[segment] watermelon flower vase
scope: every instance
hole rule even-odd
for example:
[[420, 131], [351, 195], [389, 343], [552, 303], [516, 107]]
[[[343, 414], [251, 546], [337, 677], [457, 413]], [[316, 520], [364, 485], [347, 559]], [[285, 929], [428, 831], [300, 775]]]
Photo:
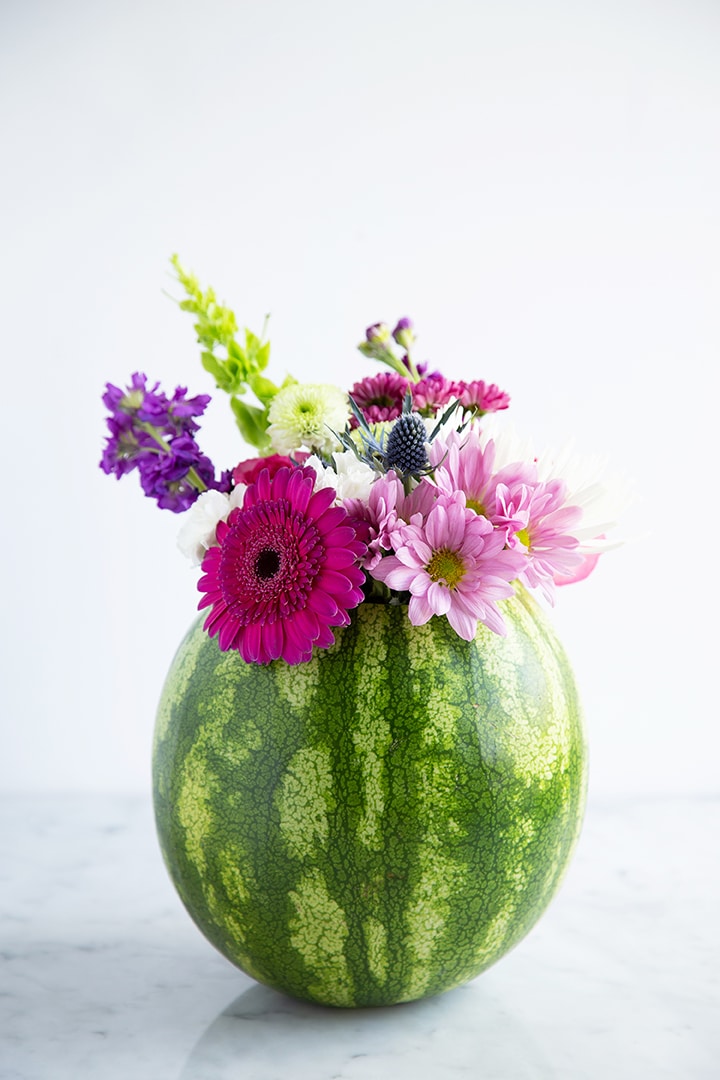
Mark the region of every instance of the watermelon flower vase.
[[166, 865], [182, 901], [201, 931], [227, 958], [253, 978], [297, 998], [340, 1007], [381, 1006], [435, 995], [472, 979], [518, 943], [535, 924], [559, 886], [580, 830], [586, 789], [586, 745], [574, 680], [566, 657], [540, 608], [523, 588], [501, 606], [509, 632], [502, 638], [481, 625], [473, 642], [461, 640], [443, 617], [412, 627], [406, 607], [366, 602], [353, 612], [351, 625], [336, 632], [336, 644], [303, 664], [247, 665], [236, 651], [223, 653], [198, 620], [181, 644], [164, 685], [156, 723], [153, 784], [157, 828]]

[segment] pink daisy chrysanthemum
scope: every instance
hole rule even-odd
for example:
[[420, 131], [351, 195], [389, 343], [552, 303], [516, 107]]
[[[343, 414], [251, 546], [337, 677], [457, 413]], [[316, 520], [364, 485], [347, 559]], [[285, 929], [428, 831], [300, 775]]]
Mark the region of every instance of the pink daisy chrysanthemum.
[[370, 570], [381, 560], [384, 551], [392, 551], [392, 538], [395, 531], [408, 523], [415, 513], [425, 517], [438, 497], [438, 488], [425, 478], [406, 496], [402, 482], [393, 470], [377, 478], [371, 487], [368, 502], [364, 503], [357, 499], [345, 500], [344, 505], [353, 521], [364, 524], [363, 536], [367, 543], [367, 553], [362, 562], [363, 568]]
[[[368, 423], [377, 423], [394, 420], [400, 415], [405, 394], [410, 384], [409, 378], [405, 378], [397, 372], [389, 371], [365, 378], [353, 385], [350, 395], [362, 412]], [[352, 416], [351, 427], [357, 427], [357, 420]]]
[[438, 372], [425, 377], [410, 386], [412, 397], [413, 410], [425, 415], [434, 416], [440, 409], [459, 397], [459, 393], [462, 385], [447, 379]]
[[458, 384], [458, 396], [464, 408], [472, 408], [481, 413], [494, 412], [507, 409], [510, 403], [510, 396], [505, 392], [500, 390], [496, 384], [488, 384], [481, 380], [475, 380], [468, 383], [462, 382]]
[[204, 627], [217, 638], [221, 650], [237, 649], [245, 661], [265, 663], [280, 658], [292, 665], [310, 660], [313, 647], [325, 648], [335, 642], [331, 627], [350, 623], [349, 610], [362, 602], [364, 574], [357, 564], [366, 551], [342, 507], [332, 505], [336, 493], [330, 488], [314, 491], [314, 472], [306, 468], [280, 468], [272, 477], [267, 469], [246, 489], [243, 504], [217, 525], [216, 543], [205, 555], [198, 589], [204, 593], [198, 609], [211, 608]]
[[434, 477], [439, 488], [450, 496], [456, 491], [464, 492], [468, 507], [489, 518], [488, 503], [493, 500], [493, 489], [494, 444], [491, 439], [485, 446], [481, 445], [479, 428], [471, 428], [467, 433], [451, 432], [446, 439], [438, 438], [431, 443], [429, 454], [430, 464], [435, 466]]
[[520, 483], [531, 484], [537, 481], [535, 465], [518, 462], [507, 466], [499, 472], [495, 471], [495, 445], [492, 439], [486, 441], [478, 427], [472, 427], [466, 433], [451, 432], [445, 440], [436, 439], [431, 445], [429, 456], [431, 464], [435, 466], [434, 477], [439, 488], [449, 495], [457, 491], [464, 492], [467, 506], [486, 517], [495, 525], [508, 525], [503, 508], [498, 505], [496, 491], [500, 482], [512, 487]]
[[412, 625], [423, 625], [434, 615], [445, 615], [453, 629], [465, 640], [473, 640], [479, 620], [496, 633], [506, 634], [505, 624], [496, 602], [513, 594], [511, 582], [527, 562], [523, 555], [505, 547], [505, 531], [494, 528], [488, 520], [466, 507], [463, 494], [459, 492], [451, 497], [440, 494], [423, 521], [421, 514], [413, 517], [410, 523], [396, 530], [391, 536], [395, 553], [384, 557], [370, 572], [392, 589], [411, 592], [408, 613]]
[[507, 540], [509, 547], [526, 555], [526, 564], [519, 579], [532, 588], [539, 587], [548, 601], [553, 604], [556, 578], [571, 577], [585, 562], [576, 536], [570, 532], [579, 524], [583, 513], [579, 506], [567, 505], [567, 488], [562, 480], [551, 480], [530, 485], [520, 483], [510, 487], [502, 483], [498, 484], [496, 491], [498, 506], [497, 522], [508, 526]]
[[402, 483], [391, 470], [388, 474], [380, 475], [372, 485], [367, 503], [357, 498], [344, 500], [344, 505], [354, 525], [367, 544], [367, 551], [363, 561], [364, 568], [370, 570], [382, 557], [381, 547], [390, 550], [390, 544], [387, 534], [387, 522], [397, 520], [396, 504], [403, 494]]

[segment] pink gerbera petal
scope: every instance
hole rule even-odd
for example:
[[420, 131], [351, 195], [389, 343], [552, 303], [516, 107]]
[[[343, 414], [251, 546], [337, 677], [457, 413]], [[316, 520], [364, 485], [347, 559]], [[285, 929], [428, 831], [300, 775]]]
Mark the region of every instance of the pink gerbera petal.
[[263, 625], [262, 630], [262, 642], [265, 653], [269, 660], [278, 659], [283, 654], [284, 646], [284, 637], [282, 621], [278, 619], [273, 622], [269, 622]]
[[292, 665], [309, 660], [314, 646], [325, 648], [335, 640], [330, 626], [347, 624], [347, 611], [361, 602], [364, 574], [357, 564], [367, 547], [359, 541], [345, 509], [330, 506], [334, 493], [326, 489], [314, 493], [314, 471], [306, 468], [280, 468], [272, 475], [264, 469], [246, 490], [244, 500], [216, 530], [217, 544], [209, 549], [203, 561], [203, 575], [197, 587], [203, 594], [198, 608], [211, 608], [204, 624], [210, 635], [216, 635], [221, 650], [237, 649], [247, 662], [267, 663], [279, 658]]

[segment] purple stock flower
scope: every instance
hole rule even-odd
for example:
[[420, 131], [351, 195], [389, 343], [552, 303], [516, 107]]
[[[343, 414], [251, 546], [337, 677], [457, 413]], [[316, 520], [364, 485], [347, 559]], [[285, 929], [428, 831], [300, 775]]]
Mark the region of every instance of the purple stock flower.
[[132, 470], [135, 466], [134, 459], [141, 450], [140, 437], [133, 431], [132, 422], [126, 417], [112, 416], [107, 418], [107, 425], [111, 434], [106, 443], [101, 460], [100, 466], [106, 474], [113, 474], [118, 478]]
[[207, 488], [216, 488], [214, 467], [208, 457], [201, 454], [191, 434], [183, 434], [169, 441], [169, 453], [152, 453], [140, 458], [138, 464], [141, 486], [146, 495], [156, 499], [159, 507], [176, 512], [182, 512], [194, 503], [199, 493], [197, 489], [188, 479], [188, 474], [192, 468]]
[[226, 473], [217, 481], [212, 463], [200, 450], [193, 435], [200, 428], [194, 418], [202, 414], [211, 398], [206, 394], [187, 399], [187, 388], [178, 387], [170, 399], [160, 390], [158, 382], [148, 389], [146, 375], [135, 372], [125, 390], [108, 383], [102, 399], [111, 414], [107, 419], [109, 434], [100, 464], [104, 472], [119, 477], [137, 468], [144, 494], [156, 499], [160, 507], [176, 512], [184, 511], [195, 501], [199, 493], [198, 487], [189, 476], [191, 472], [205, 487], [228, 491], [231, 485], [230, 475]]

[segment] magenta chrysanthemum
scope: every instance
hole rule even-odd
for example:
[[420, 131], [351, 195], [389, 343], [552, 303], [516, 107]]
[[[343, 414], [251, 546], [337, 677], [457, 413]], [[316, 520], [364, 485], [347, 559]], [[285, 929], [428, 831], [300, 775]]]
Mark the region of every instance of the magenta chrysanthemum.
[[[410, 380], [395, 372], [382, 372], [376, 375], [365, 378], [353, 385], [350, 395], [361, 410], [369, 424], [394, 420], [400, 415], [405, 394], [410, 385]], [[358, 426], [354, 416], [351, 421], [351, 426]]]
[[440, 409], [459, 397], [463, 384], [451, 381], [437, 372], [421, 379], [410, 387], [412, 395], [413, 409], [425, 415], [434, 416]]
[[223, 650], [237, 649], [245, 661], [265, 663], [280, 658], [292, 665], [310, 660], [313, 647], [325, 648], [335, 642], [331, 627], [350, 623], [348, 611], [362, 602], [364, 574], [357, 564], [365, 552], [344, 508], [332, 505], [336, 493], [330, 488], [314, 491], [314, 471], [304, 468], [281, 468], [272, 478], [266, 469], [247, 489], [243, 504], [217, 525], [217, 544], [209, 549], [202, 563], [204, 574], [197, 587], [204, 594], [198, 608], [211, 608], [204, 626]]
[[414, 514], [425, 518], [438, 498], [438, 489], [425, 478], [406, 496], [402, 482], [393, 470], [377, 479], [371, 487], [368, 501], [365, 505], [358, 499], [346, 499], [344, 504], [353, 521], [362, 528], [367, 541], [367, 552], [362, 562], [364, 568], [369, 571], [379, 562], [384, 551], [390, 551], [393, 546], [392, 533], [409, 523]]
[[475, 380], [468, 383], [462, 382], [458, 383], [458, 396], [464, 407], [474, 409], [481, 415], [488, 412], [500, 411], [508, 408], [510, 401], [509, 395], [498, 388], [496, 384], [487, 384], [482, 380]]

